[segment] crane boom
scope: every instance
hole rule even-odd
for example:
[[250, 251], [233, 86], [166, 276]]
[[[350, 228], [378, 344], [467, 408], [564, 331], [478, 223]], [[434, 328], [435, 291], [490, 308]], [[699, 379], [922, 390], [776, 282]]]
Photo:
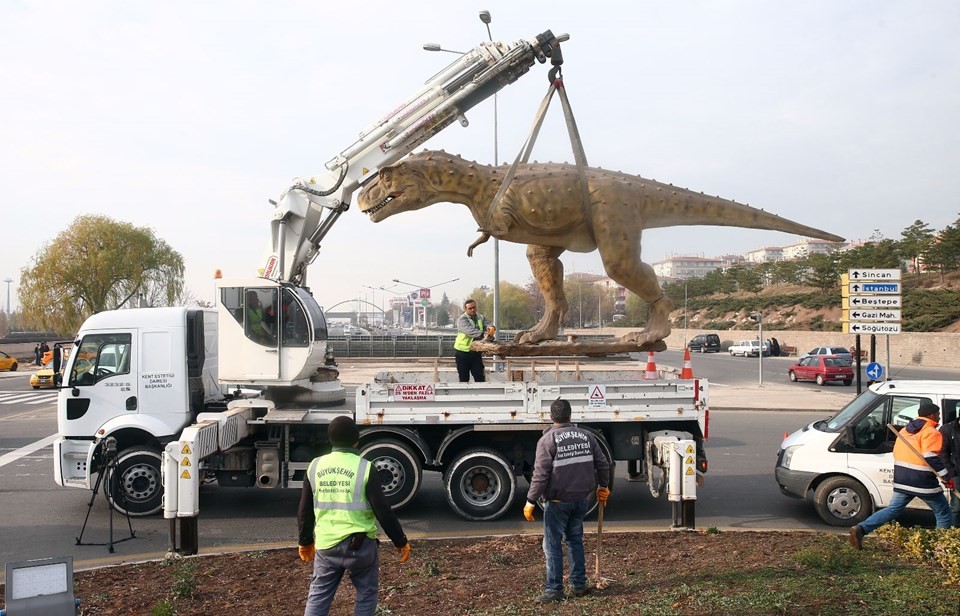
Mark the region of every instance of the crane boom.
[[530, 39], [508, 44], [497, 42], [484, 43], [463, 55], [426, 82], [422, 88], [361, 133], [358, 140], [328, 162], [324, 173], [308, 178], [296, 178], [276, 203], [271, 222], [271, 244], [260, 275], [264, 278], [306, 287], [306, 268], [316, 258], [321, 242], [337, 220], [349, 207], [351, 197], [357, 189], [377, 176], [380, 169], [397, 161], [457, 120], [466, 127], [465, 112], [524, 75], [536, 61], [545, 62], [547, 57], [554, 57], [555, 64], [563, 61], [558, 44], [568, 39], [567, 35], [556, 36], [548, 30]]

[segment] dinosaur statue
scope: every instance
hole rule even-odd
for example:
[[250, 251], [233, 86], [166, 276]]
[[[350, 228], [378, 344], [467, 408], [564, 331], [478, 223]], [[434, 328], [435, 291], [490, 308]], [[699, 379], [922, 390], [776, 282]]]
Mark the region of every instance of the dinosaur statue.
[[[470, 255], [473, 248], [492, 236], [505, 241], [527, 244], [526, 256], [546, 304], [545, 314], [535, 326], [518, 334], [514, 341], [525, 345], [555, 338], [568, 307], [563, 288], [563, 267], [559, 257], [565, 251], [590, 252], [598, 248], [607, 275], [651, 305], [646, 327], [619, 339], [641, 345], [662, 341], [670, 333], [669, 314], [673, 304], [663, 293], [652, 268], [640, 259], [641, 234], [644, 229], [684, 225], [716, 225], [775, 230], [839, 242], [844, 238], [736, 202], [618, 172], [586, 167], [581, 175], [574, 164], [521, 164], [495, 211], [488, 211], [508, 168], [482, 165], [445, 152], [426, 151], [410, 156], [395, 165], [381, 169], [379, 177], [361, 191], [358, 197], [359, 209], [375, 223], [402, 212], [416, 210], [442, 201], [467, 205], [483, 235], [467, 249]], [[588, 188], [584, 192], [580, 178], [585, 176]]]

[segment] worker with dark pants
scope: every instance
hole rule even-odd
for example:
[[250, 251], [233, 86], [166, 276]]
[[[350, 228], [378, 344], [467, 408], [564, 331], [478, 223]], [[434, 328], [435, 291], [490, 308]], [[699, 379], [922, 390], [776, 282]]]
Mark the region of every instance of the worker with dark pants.
[[469, 382], [471, 374], [475, 382], [485, 382], [483, 359], [481, 352], [470, 350], [471, 342], [479, 340], [494, 340], [495, 327], [482, 316], [477, 313], [477, 305], [475, 300], [469, 298], [464, 304], [464, 313], [460, 315], [457, 321], [458, 334], [454, 343], [456, 368], [458, 372], [459, 382]]
[[341, 415], [330, 422], [327, 435], [332, 446], [331, 453], [314, 459], [309, 466], [303, 485], [298, 513], [300, 559], [306, 562], [313, 561], [314, 569], [304, 616], [324, 616], [328, 614], [338, 587], [345, 571], [349, 571], [356, 593], [355, 616], [374, 616], [377, 607], [379, 584], [379, 554], [376, 522], [379, 522], [399, 553], [401, 564], [410, 558], [410, 545], [395, 514], [387, 502], [372, 463], [358, 455], [359, 431], [353, 418]]
[[960, 415], [951, 421], [944, 423], [940, 429], [943, 440], [941, 456], [946, 468], [948, 480], [946, 484], [950, 491], [950, 504], [954, 527], [960, 528], [960, 498], [955, 491], [960, 490]]

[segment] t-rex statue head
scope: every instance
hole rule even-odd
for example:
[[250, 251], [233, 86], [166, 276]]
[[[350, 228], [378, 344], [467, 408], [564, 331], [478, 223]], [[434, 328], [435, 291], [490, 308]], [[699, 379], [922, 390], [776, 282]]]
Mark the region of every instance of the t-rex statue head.
[[363, 188], [356, 199], [361, 212], [367, 214], [372, 222], [379, 222], [397, 213], [416, 210], [446, 200], [437, 179], [442, 176], [436, 164], [427, 152], [411, 156], [399, 163], [382, 169], [375, 180]]

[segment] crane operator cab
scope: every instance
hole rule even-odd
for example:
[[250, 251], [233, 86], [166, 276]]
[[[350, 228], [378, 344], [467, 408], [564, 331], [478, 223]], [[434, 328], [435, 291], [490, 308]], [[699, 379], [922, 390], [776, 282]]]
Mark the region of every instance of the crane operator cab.
[[284, 402], [341, 403], [345, 398], [345, 391], [338, 379], [338, 370], [326, 364], [328, 331], [325, 318], [317, 302], [307, 290], [289, 283], [259, 278], [239, 280], [219, 281], [217, 285], [218, 341], [220, 381], [225, 383], [266, 387], [266, 397], [280, 404]]

